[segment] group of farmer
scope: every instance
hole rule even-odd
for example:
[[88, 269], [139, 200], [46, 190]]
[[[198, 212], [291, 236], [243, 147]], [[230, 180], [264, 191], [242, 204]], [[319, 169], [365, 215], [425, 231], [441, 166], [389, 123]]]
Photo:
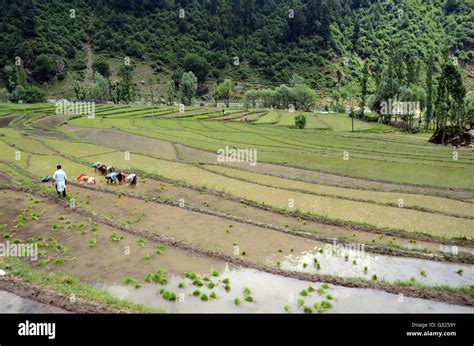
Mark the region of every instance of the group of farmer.
[[[137, 175], [133, 173], [129, 174], [122, 172], [116, 172], [112, 166], [108, 166], [100, 162], [96, 162], [91, 165], [94, 169], [106, 178], [107, 184], [127, 184], [133, 187], [137, 185]], [[66, 197], [66, 186], [68, 178], [66, 172], [62, 169], [61, 165], [58, 165], [56, 170], [52, 177], [48, 176], [42, 178], [41, 181], [44, 182], [52, 181], [55, 189], [59, 197]], [[96, 185], [96, 179], [83, 173], [75, 179], [92, 185]]]
[[92, 166], [95, 170], [104, 175], [108, 184], [128, 184], [131, 186], [136, 186], [137, 182], [137, 175], [133, 173], [128, 174], [123, 172], [116, 172], [113, 166], [108, 166], [99, 162], [95, 162]]

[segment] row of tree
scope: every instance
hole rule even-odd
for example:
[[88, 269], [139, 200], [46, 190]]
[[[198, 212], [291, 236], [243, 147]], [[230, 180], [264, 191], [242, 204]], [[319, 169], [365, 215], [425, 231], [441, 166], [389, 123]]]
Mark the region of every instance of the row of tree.
[[269, 88], [263, 89], [249, 90], [244, 93], [244, 102], [246, 106], [250, 108], [259, 107], [271, 107], [281, 109], [291, 109], [307, 111], [311, 111], [316, 102], [316, 97], [314, 91], [306, 84], [304, 79], [301, 76], [294, 74], [289, 86], [285, 84], [279, 86], [273, 89]]

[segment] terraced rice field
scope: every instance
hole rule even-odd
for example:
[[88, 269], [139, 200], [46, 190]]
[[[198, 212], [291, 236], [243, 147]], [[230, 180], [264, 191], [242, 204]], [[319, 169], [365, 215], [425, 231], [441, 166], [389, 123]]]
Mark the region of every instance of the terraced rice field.
[[[3, 242], [38, 245], [38, 257], [0, 257], [0, 268], [8, 274], [0, 277], [0, 290], [6, 291], [20, 282], [67, 297], [72, 291], [84, 301], [83, 311], [91, 311], [188, 312], [474, 312], [474, 178], [474, 152], [430, 145], [424, 135], [408, 135], [376, 123], [355, 122], [353, 133], [351, 119], [341, 114], [308, 114], [308, 129], [293, 129], [295, 113], [272, 110], [229, 109], [223, 114], [222, 109], [197, 107], [99, 105], [93, 118], [55, 115], [53, 105], [1, 105], [0, 110], [0, 236]], [[110, 184], [90, 166], [98, 160], [114, 167], [119, 171], [138, 174], [138, 186]], [[67, 200], [57, 198], [50, 183], [40, 183], [40, 177], [53, 174], [59, 163], [69, 176]], [[33, 311], [49, 311], [48, 302], [30, 296], [27, 288], [11, 292], [30, 303]], [[256, 153], [254, 162], [243, 156], [239, 162], [218, 154], [232, 149]], [[97, 178], [97, 185], [88, 185], [74, 180], [81, 173]], [[52, 307], [52, 311], [76, 311], [66, 303]]]

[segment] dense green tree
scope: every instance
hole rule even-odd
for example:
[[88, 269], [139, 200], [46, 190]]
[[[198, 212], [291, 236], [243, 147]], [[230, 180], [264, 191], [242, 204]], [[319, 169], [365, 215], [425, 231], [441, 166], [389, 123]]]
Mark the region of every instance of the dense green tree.
[[99, 73], [99, 74], [107, 79], [111, 76], [111, 74], [110, 67], [106, 59], [102, 57], [100, 57], [94, 61], [92, 66], [94, 71], [95, 72]]
[[224, 81], [217, 86], [217, 93], [218, 97], [224, 99], [225, 101], [226, 106], [229, 107], [229, 105], [230, 99], [234, 90], [234, 86], [232, 81], [229, 79], [225, 79]]
[[183, 73], [183, 74], [180, 85], [180, 89], [181, 101], [184, 105], [189, 106], [192, 104], [192, 101], [195, 96], [197, 88], [197, 78], [194, 74], [194, 73], [190, 71]]
[[210, 68], [209, 64], [205, 58], [197, 54], [187, 54], [184, 59], [183, 67], [185, 71], [191, 71], [197, 78], [199, 85], [205, 82], [209, 72]]
[[53, 78], [55, 74], [54, 71], [53, 59], [46, 55], [42, 54], [38, 56], [35, 62], [33, 73], [34, 78], [39, 82], [43, 83], [44, 82], [50, 82]]

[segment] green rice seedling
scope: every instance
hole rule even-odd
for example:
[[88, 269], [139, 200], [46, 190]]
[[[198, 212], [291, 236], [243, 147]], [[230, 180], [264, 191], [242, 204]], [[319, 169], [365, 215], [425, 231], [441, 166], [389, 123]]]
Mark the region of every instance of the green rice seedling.
[[417, 241], [413, 239], [412, 238], [409, 242], [413, 244], [416, 244]]
[[207, 285], [207, 286], [209, 289], [213, 289], [215, 286], [216, 285], [212, 282], [209, 282]]
[[159, 269], [155, 275], [153, 277], [153, 281], [162, 285], [164, 285], [168, 282], [166, 278], [167, 272], [163, 269]]
[[307, 268], [308, 264], [307, 263], [303, 263], [303, 268]]
[[321, 304], [322, 303], [315, 302], [313, 305], [313, 306], [318, 312], [319, 313], [323, 313], [325, 310]]
[[155, 275], [150, 273], [146, 275], [144, 281], [145, 279], [145, 282], [149, 283], [153, 282], [154, 276]]
[[38, 267], [39, 266], [41, 267], [46, 265], [49, 261], [45, 259], [41, 259], [42, 260], [38, 260], [36, 263]]
[[165, 291], [165, 289], [164, 288], [160, 288], [159, 293], [161, 295], [163, 295]]
[[310, 307], [306, 306], [304, 308], [304, 313], [307, 313], [312, 314], [313, 312], [313, 311]]
[[220, 275], [218, 271], [217, 270], [213, 270], [211, 274], [212, 276], [217, 277]]
[[244, 288], [243, 291], [244, 298], [246, 296], [249, 296], [251, 294], [251, 290], [249, 288]]
[[98, 226], [95, 222], [91, 227], [91, 231], [94, 233], [98, 232]]
[[59, 218], [59, 220], [65, 220], [65, 216], [64, 215], [60, 215]]
[[211, 292], [209, 297], [212, 299], [217, 299], [217, 296], [215, 292], [213, 291]]
[[208, 276], [204, 276], [202, 280], [207, 282], [211, 280], [209, 278]]
[[327, 294], [326, 297], [328, 300], [333, 300], [334, 299], [332, 295], [331, 294]]
[[317, 257], [315, 257], [314, 256], [313, 261], [315, 264], [319, 262], [318, 261]]
[[230, 280], [227, 278], [226, 278], [222, 280], [222, 283], [227, 284], [225, 285], [230, 284]]
[[281, 262], [279, 261], [276, 262], [277, 267], [280, 267], [281, 266]]
[[238, 306], [241, 304], [241, 301], [238, 297], [234, 299], [234, 303], [237, 307]]
[[7, 226], [6, 224], [1, 224], [0, 227], [0, 231], [5, 230]]
[[209, 299], [208, 295], [207, 295], [203, 293], [200, 298], [202, 302], [203, 301], [208, 301]]
[[460, 269], [456, 271], [457, 274], [461, 276], [462, 276], [464, 271], [462, 270], [464, 269]]
[[203, 286], [203, 282], [201, 280], [197, 279], [194, 279], [192, 283], [194, 286], [201, 287]]
[[294, 252], [294, 249], [292, 248], [291, 247], [290, 252]]
[[320, 295], [320, 296], [325, 294], [325, 290], [321, 287], [317, 290], [318, 295]]
[[330, 288], [329, 284], [325, 283], [324, 283], [320, 286], [324, 289], [329, 289]]
[[134, 288], [137, 289], [141, 288], [143, 285], [139, 283], [138, 283], [136, 284], [135, 284]]
[[226, 292], [229, 292], [231, 290], [231, 286], [229, 285], [225, 285], [224, 289], [225, 289]]
[[187, 278], [191, 279], [195, 279], [197, 276], [197, 274], [193, 272], [187, 272], [183, 275]]
[[161, 255], [162, 255], [165, 250], [166, 250], [166, 246], [163, 244], [159, 244], [157, 247], [156, 254]]
[[111, 236], [110, 237], [111, 240], [115, 242], [117, 242], [125, 238], [124, 237], [123, 235], [119, 235], [114, 232], [113, 232]]
[[331, 303], [326, 301], [322, 301], [321, 304], [322, 307], [326, 310], [332, 308], [332, 304]]
[[324, 253], [324, 249], [322, 248], [321, 248], [317, 251], [322, 254]]
[[86, 234], [86, 230], [85, 232], [84, 230], [80, 232], [81, 237], [82, 236]]
[[69, 248], [63, 248], [63, 253], [65, 254], [70, 253], [71, 249]]
[[242, 254], [242, 256], [246, 256], [246, 251], [243, 251]]
[[349, 258], [349, 257], [347, 254], [344, 258], [345, 262], [348, 262]]
[[415, 277], [411, 277], [410, 280], [412, 282], [416, 282], [416, 278]]
[[255, 302], [255, 301], [252, 296], [248, 295], [250, 296], [246, 296], [244, 299], [245, 301], [250, 302], [250, 303]]
[[355, 265], [357, 265], [357, 261], [355, 260], [353, 260], [352, 264]]
[[291, 310], [290, 311], [290, 307], [287, 303], [284, 307], [284, 310], [289, 313]]
[[147, 255], [142, 258], [144, 259], [142, 260], [147, 261], [151, 259], [150, 255]]
[[378, 278], [376, 274], [373, 274], [371, 278], [372, 278], [373, 281], [377, 281]]
[[201, 292], [199, 290], [196, 290], [192, 293], [194, 297], [195, 295], [196, 297], [201, 295]]
[[368, 267], [366, 266], [364, 266], [364, 274], [367, 274], [368, 270]]
[[126, 277], [124, 280], [124, 284], [128, 284], [127, 285], [135, 282], [135, 280], [129, 277]]
[[176, 294], [173, 292], [168, 291], [164, 291], [164, 293], [162, 295], [163, 298], [168, 301], [176, 301]]
[[53, 264], [56, 265], [63, 265], [64, 263], [64, 259], [62, 259], [58, 258], [58, 259], [53, 260]]
[[183, 288], [185, 287], [185, 283], [184, 282], [180, 282], [178, 285], [178, 287], [182, 289]]
[[311, 286], [309, 286], [307, 290], [310, 294], [311, 293], [315, 291], [315, 289]]
[[303, 306], [304, 304], [304, 300], [303, 299], [299, 299], [297, 303], [298, 306]]
[[421, 270], [420, 273], [421, 276], [426, 277], [427, 277], [427, 272], [425, 270]]
[[318, 270], [322, 269], [321, 268], [319, 261], [316, 265], [316, 269]]
[[229, 228], [233, 228], [234, 226], [235, 225], [231, 224], [230, 223]]
[[11, 232], [5, 232], [3, 235], [5, 239], [11, 238], [13, 235], [13, 233]]
[[308, 296], [308, 291], [303, 289], [299, 294], [302, 296]]
[[97, 244], [97, 240], [98, 239], [94, 238], [90, 240], [88, 244], [88, 248], [90, 249], [96, 246]]
[[142, 239], [140, 239], [137, 241], [139, 245], [143, 248], [145, 247], [145, 241]]

